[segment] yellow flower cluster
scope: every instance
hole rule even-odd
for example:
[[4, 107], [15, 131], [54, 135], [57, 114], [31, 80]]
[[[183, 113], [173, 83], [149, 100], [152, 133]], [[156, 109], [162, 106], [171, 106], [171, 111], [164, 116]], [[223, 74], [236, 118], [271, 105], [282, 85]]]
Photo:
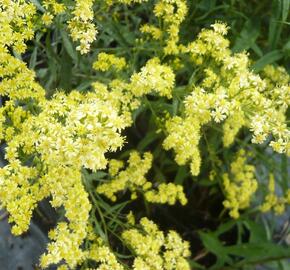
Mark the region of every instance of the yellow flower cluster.
[[185, 18], [187, 13], [187, 6], [185, 0], [160, 0], [155, 4], [154, 9], [154, 13], [156, 17], [162, 20], [164, 24], [164, 28], [167, 34], [167, 37], [165, 41], [166, 44], [163, 49], [165, 54], [178, 54], [179, 52], [178, 46], [180, 25]]
[[146, 33], [151, 35], [153, 39], [158, 40], [160, 40], [162, 36], [162, 32], [161, 29], [160, 29], [153, 25], [146, 24], [144, 25], [140, 28], [141, 33]]
[[[92, 0], [79, 0], [73, 1], [74, 6], [71, 6], [71, 2], [60, 3], [56, 0], [45, 0], [41, 3], [45, 12], [41, 17], [43, 24], [47, 26], [51, 25], [55, 16], [62, 13], [66, 13], [65, 16], [67, 17], [71, 17], [67, 22], [68, 28], [73, 41], [80, 43], [76, 48], [81, 54], [85, 54], [89, 52], [92, 43], [96, 38], [98, 31], [96, 26], [94, 22], [94, 7], [93, 9], [94, 1]], [[135, 3], [139, 3], [146, 2], [149, 0], [107, 0], [103, 2], [109, 6], [116, 3], [129, 5]], [[32, 6], [35, 11], [35, 7], [31, 2], [30, 6]], [[26, 1], [18, 0], [18, 2], [24, 3]], [[29, 28], [24, 30], [29, 32]], [[2, 2], [11, 2], [7, 0]], [[31, 17], [30, 13], [26, 14]], [[24, 52], [23, 48], [20, 52]]]
[[[132, 121], [131, 114], [132, 110], [137, 109], [140, 104], [140, 101], [133, 94], [129, 89], [129, 84], [119, 79], [115, 79], [110, 82], [109, 85], [106, 85], [97, 81], [92, 84], [96, 95], [100, 99], [104, 100], [109, 100], [114, 107], [120, 111], [124, 118], [126, 118], [126, 122], [130, 125]], [[116, 122], [116, 126], [120, 125]]]
[[93, 22], [94, 15], [93, 8], [93, 0], [75, 0], [75, 7], [73, 11], [72, 10], [73, 17], [68, 23], [68, 27], [73, 41], [79, 41], [80, 45], [76, 49], [80, 51], [82, 55], [89, 52], [91, 43], [95, 40], [97, 32], [96, 27]]
[[37, 170], [33, 168], [25, 167], [18, 164], [20, 162], [14, 162], [10, 165], [0, 169], [0, 185], [1, 207], [6, 207], [6, 208], [10, 215], [8, 221], [15, 224], [12, 228], [12, 233], [19, 236], [22, 232], [27, 231], [29, 226], [32, 213], [38, 198], [42, 199], [41, 195], [38, 191], [39, 189], [37, 184], [30, 184], [31, 180], [37, 176]]
[[63, 3], [59, 3], [55, 0], [44, 0], [43, 3], [43, 7], [45, 8], [45, 12], [42, 16], [42, 22], [47, 26], [48, 26], [52, 23], [54, 16], [55, 16], [64, 12], [66, 8], [66, 7]]
[[93, 63], [93, 67], [95, 70], [106, 71], [113, 67], [118, 71], [123, 70], [121, 69], [125, 68], [126, 64], [125, 58], [121, 57], [118, 57], [112, 54], [103, 53], [103, 52], [98, 54], [98, 60]]
[[56, 0], [44, 0], [42, 3], [44, 8], [47, 10], [51, 10], [49, 11], [54, 15], [60, 14], [61, 13], [65, 11], [66, 7], [63, 3], [60, 3]]
[[4, 48], [11, 47], [18, 53], [22, 53], [26, 50], [26, 46], [25, 41], [29, 40], [33, 37], [34, 33], [33, 17], [36, 13], [36, 9], [34, 5], [30, 2], [21, 0], [22, 1], [1, 0], [0, 3], [0, 53], [2, 53]]
[[158, 93], [161, 96], [165, 96], [171, 98], [172, 94], [172, 90], [174, 86], [175, 80], [175, 76], [172, 70], [168, 65], [160, 64], [160, 60], [157, 58], [153, 58], [148, 61], [144, 67], [142, 67], [140, 72], [134, 74], [130, 77], [131, 82], [129, 87], [133, 94], [138, 97], [142, 96], [154, 91]]
[[[41, 266], [46, 267], [51, 264], [65, 262], [71, 269], [85, 259], [85, 252], [81, 247], [87, 234], [87, 227], [91, 206], [86, 192], [82, 183], [81, 168], [85, 167], [94, 171], [105, 168], [107, 164], [104, 154], [109, 151], [114, 151], [123, 145], [123, 139], [119, 132], [132, 123], [129, 114], [115, 99], [110, 99], [110, 95], [105, 95], [105, 89], [102, 94], [95, 92], [84, 94], [74, 91], [67, 95], [63, 93], [56, 93], [50, 100], [46, 99], [44, 89], [34, 81], [34, 73], [28, 70], [24, 63], [13, 57], [5, 49], [1, 52], [0, 65], [0, 94], [9, 98], [1, 109], [1, 139], [5, 140], [7, 144], [5, 157], [8, 162], [6, 166], [0, 169], [0, 185], [1, 207], [5, 207], [10, 214], [9, 222], [13, 223], [12, 232], [17, 235], [27, 231], [33, 211], [39, 201], [50, 196], [52, 207], [64, 207], [66, 221], [58, 223], [56, 227], [49, 235], [52, 241], [48, 244], [47, 253], [41, 257]], [[27, 107], [21, 106], [21, 102], [27, 102]]]
[[274, 212], [278, 215], [283, 214], [285, 210], [286, 206], [286, 204], [290, 204], [290, 190], [289, 188], [285, 195], [286, 196], [277, 196], [275, 193], [275, 182], [274, 175], [272, 174], [270, 174], [268, 188], [268, 193], [265, 198], [265, 202], [262, 204], [260, 208], [262, 212], [266, 212], [272, 210], [270, 209], [274, 209]]
[[146, 180], [145, 175], [151, 167], [152, 161], [152, 154], [148, 152], [144, 153], [142, 160], [141, 156], [135, 151], [130, 153], [128, 163], [128, 167], [124, 170], [120, 172], [111, 180], [107, 183], [104, 183], [98, 186], [97, 191], [98, 193], [103, 194], [107, 197], [113, 201], [117, 200], [116, 193], [124, 190], [128, 188], [132, 193], [132, 199], [136, 198], [136, 191], [141, 190], [146, 190], [151, 187], [151, 183]]
[[149, 190], [145, 192], [145, 198], [148, 202], [155, 203], [159, 203], [163, 204], [168, 203], [169, 205], [173, 205], [178, 201], [183, 205], [187, 204], [187, 199], [183, 191], [183, 187], [180, 185], [176, 185], [172, 183], [163, 183], [158, 186], [158, 190]]
[[241, 128], [245, 125], [245, 116], [244, 112], [240, 111], [237, 111], [230, 114], [224, 123], [223, 128], [223, 143], [225, 147], [229, 147], [234, 141], [236, 136]]
[[146, 218], [142, 218], [140, 221], [141, 229], [130, 229], [122, 233], [122, 237], [136, 255], [133, 265], [133, 270], [154, 270], [158, 269], [163, 270], [189, 270], [190, 267], [186, 259], [190, 254], [188, 242], [182, 240], [178, 234], [174, 231], [169, 231], [166, 236], [154, 223]]
[[189, 160], [191, 160], [190, 165], [191, 172], [194, 176], [199, 174], [200, 169], [201, 159], [198, 147], [200, 136], [200, 124], [197, 118], [191, 117], [187, 117], [184, 119], [178, 116], [176, 116], [166, 122], [166, 128], [168, 135], [164, 141], [163, 145], [166, 150], [174, 149], [176, 153], [175, 160], [178, 165], [183, 165]]
[[71, 36], [73, 41], [80, 43], [76, 48], [81, 54], [85, 54], [89, 52], [91, 44], [96, 38], [97, 30], [95, 25], [93, 21], [94, 17], [94, 13], [93, 8], [94, 1], [90, 0], [76, 0], [73, 8], [69, 2], [64, 3], [60, 3], [55, 0], [44, 0], [43, 5], [45, 12], [41, 18], [44, 25], [49, 26], [52, 22], [55, 16], [59, 14], [67, 13], [64, 15], [72, 18], [66, 22]]
[[[83, 262], [90, 261], [94, 261], [98, 266], [94, 268], [86, 268], [84, 269], [101, 270], [112, 270], [110, 269], [119, 270], [124, 270], [124, 268], [118, 261], [112, 250], [106, 245], [102, 239], [97, 236], [93, 230], [92, 224], [89, 224], [87, 230], [86, 247], [82, 255], [83, 259]], [[63, 264], [58, 266], [57, 270], [67, 270], [72, 269], [67, 264]], [[65, 223], [59, 223], [60, 227], [59, 230], [65, 230], [67, 226]], [[50, 233], [52, 239], [56, 232], [52, 231]], [[68, 245], [71, 243], [70, 239], [67, 239]], [[69, 247], [73, 249], [75, 247]]]
[[124, 163], [122, 161], [113, 159], [109, 161], [109, 173], [112, 178], [109, 182], [101, 184], [97, 188], [97, 192], [104, 195], [113, 201], [117, 200], [116, 193], [128, 189], [132, 192], [131, 197], [133, 199], [137, 198], [137, 191], [144, 193], [145, 198], [148, 202], [165, 204], [166, 203], [172, 205], [179, 201], [183, 206], [188, 202], [183, 191], [183, 187], [172, 183], [161, 183], [156, 190], [152, 188], [152, 183], [147, 180], [145, 176], [151, 168], [152, 160], [152, 154], [148, 152], [144, 153], [143, 160], [138, 152], [130, 152], [130, 155], [127, 168], [121, 171], [120, 170], [124, 167]]
[[0, 48], [0, 95], [4, 96], [8, 96], [11, 101], [19, 101], [32, 100], [43, 100], [45, 96], [45, 91], [40, 85], [35, 82], [35, 73], [27, 68], [25, 63], [9, 54], [7, 48]]
[[273, 83], [268, 85], [268, 81], [253, 73], [249, 67], [249, 59], [247, 54], [243, 53], [232, 54], [229, 48], [229, 41], [223, 37], [227, 32], [227, 25], [220, 23], [215, 23], [211, 29], [202, 30], [197, 39], [186, 46], [180, 44], [179, 48], [181, 53], [189, 56], [199, 72], [196, 79], [200, 83], [189, 85], [193, 92], [184, 98], [184, 111], [182, 116], [175, 116], [167, 121], [166, 128], [168, 135], [163, 144], [165, 149], [173, 149], [176, 154], [175, 160], [180, 166], [190, 161], [192, 175], [198, 175], [201, 160], [198, 148], [200, 137], [200, 127], [213, 121], [219, 123], [224, 122], [223, 129], [224, 133], [223, 140], [225, 146], [230, 146], [233, 142], [241, 127], [245, 126], [253, 132], [252, 143], [263, 143], [271, 133], [275, 138], [269, 143], [276, 152], [290, 154], [290, 133], [286, 123], [286, 111], [290, 102], [290, 95], [289, 76], [283, 76], [279, 67], [277, 72], [284, 78], [280, 84], [276, 83], [273, 91]]
[[97, 270], [124, 270], [124, 268], [117, 260], [113, 252], [106, 246], [101, 243], [97, 243], [99, 244], [93, 244], [90, 248], [89, 252], [88, 253], [88, 259], [93, 260], [99, 264], [98, 268], [94, 268]]
[[117, 175], [121, 168], [122, 169], [124, 166], [124, 162], [120, 160], [112, 159], [109, 162], [109, 169], [108, 171], [110, 175], [114, 177], [115, 176]]
[[246, 164], [247, 158], [246, 154], [244, 150], [240, 150], [237, 154], [236, 158], [231, 164], [230, 173], [223, 174], [223, 186], [226, 200], [222, 203], [225, 207], [225, 208], [230, 209], [229, 215], [234, 218], [239, 218], [239, 210], [248, 207], [250, 203], [252, 195], [257, 191], [258, 183], [255, 177], [255, 167], [251, 165]]
[[265, 79], [267, 82], [268, 89], [270, 90], [274, 89], [277, 85], [287, 85], [289, 82], [290, 81], [290, 77], [284, 67], [279, 67], [281, 66], [275, 67], [272, 65], [268, 65], [266, 66], [265, 66], [261, 73], [261, 74]]
[[[158, 58], [155, 57], [147, 61], [146, 65], [142, 67], [140, 71], [131, 75], [129, 83], [120, 79], [113, 80], [107, 85], [97, 82], [93, 83], [93, 86], [97, 94], [101, 98], [107, 97], [106, 98], [117, 104], [129, 115], [131, 115], [132, 110], [137, 109], [140, 104], [140, 98], [145, 95], [155, 93], [161, 96], [171, 98], [175, 82], [175, 76], [173, 70], [168, 65], [162, 64]], [[125, 64], [125, 58], [118, 58], [113, 55], [102, 53], [100, 53], [98, 59], [94, 64], [94, 68], [100, 70], [107, 70], [112, 65], [117, 69], [121, 69]]]

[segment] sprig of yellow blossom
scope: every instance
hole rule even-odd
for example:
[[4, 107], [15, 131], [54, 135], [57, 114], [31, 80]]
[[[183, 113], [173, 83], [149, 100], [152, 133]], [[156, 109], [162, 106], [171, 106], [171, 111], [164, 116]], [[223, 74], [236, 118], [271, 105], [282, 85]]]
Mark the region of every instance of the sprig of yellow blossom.
[[[179, 52], [178, 46], [180, 25], [185, 18], [187, 13], [187, 6], [185, 0], [160, 0], [155, 4], [154, 9], [154, 13], [157, 18], [161, 19], [164, 23], [164, 31], [166, 31], [167, 35], [165, 39], [165, 45], [163, 49], [165, 54], [178, 54]], [[150, 26], [151, 29], [155, 29]]]
[[126, 66], [126, 62], [124, 57], [118, 57], [112, 54], [102, 53], [104, 52], [100, 53], [99, 52], [97, 60], [93, 63], [93, 67], [95, 70], [106, 71], [113, 67], [118, 71], [119, 71], [125, 68]]
[[[192, 175], [198, 175], [201, 162], [198, 146], [201, 137], [200, 130], [202, 126], [211, 122], [223, 123], [224, 134], [223, 141], [225, 146], [230, 146], [233, 142], [240, 129], [244, 126], [253, 132], [252, 143], [262, 143], [272, 134], [275, 138], [269, 143], [276, 152], [290, 154], [290, 147], [289, 143], [290, 133], [286, 123], [286, 111], [290, 102], [290, 95], [289, 76], [284, 77], [284, 85], [276, 85], [273, 94], [269, 95], [272, 85], [267, 85], [267, 80], [263, 80], [259, 75], [255, 74], [250, 70], [248, 54], [244, 53], [232, 54], [229, 48], [229, 41], [223, 37], [227, 32], [227, 26], [222, 23], [215, 23], [211, 29], [203, 29], [197, 39], [186, 46], [180, 45], [180, 52], [189, 55], [196, 66], [201, 68], [200, 77], [201, 81], [200, 85], [190, 84], [192, 91], [184, 100], [184, 112], [182, 116], [175, 116], [168, 120], [166, 124], [167, 137], [163, 144], [165, 149], [173, 149], [176, 155], [175, 160], [180, 165], [185, 165], [189, 160]], [[207, 65], [214, 68], [203, 68], [205, 60]]]
[[122, 233], [122, 237], [136, 255], [133, 264], [133, 270], [154, 270], [158, 269], [163, 270], [190, 270], [189, 262], [185, 259], [190, 256], [189, 243], [182, 240], [176, 231], [169, 231], [167, 235], [158, 229], [156, 224], [146, 218], [142, 218], [140, 221], [141, 229], [130, 229]]
[[128, 189], [132, 192], [131, 197], [133, 199], [137, 198], [137, 191], [144, 193], [145, 198], [148, 202], [174, 205], [178, 200], [184, 206], [187, 202], [182, 186], [171, 183], [161, 183], [156, 190], [152, 187], [152, 183], [147, 180], [145, 176], [151, 168], [153, 156], [150, 152], [145, 152], [142, 158], [138, 152], [134, 151], [130, 153], [127, 169], [120, 171], [124, 166], [124, 162], [113, 159], [109, 161], [109, 172], [112, 178], [111, 180], [102, 184], [97, 187], [97, 192], [104, 195], [115, 202], [117, 198], [116, 194], [121, 191]]
[[154, 190], [152, 189], [145, 192], [145, 198], [148, 202], [155, 203], [159, 203], [163, 204], [168, 203], [169, 205], [173, 205], [178, 201], [180, 201], [181, 205], [185, 205], [187, 203], [187, 199], [183, 191], [183, 187], [180, 185], [176, 185], [172, 183], [162, 183], [158, 186], [158, 190]]
[[94, 23], [93, 22], [94, 15], [93, 8], [93, 0], [75, 0], [75, 7], [73, 11], [72, 10], [73, 17], [68, 23], [68, 29], [70, 30], [70, 34], [74, 42], [75, 41], [79, 41], [80, 45], [75, 48], [84, 54], [89, 52], [91, 43], [96, 39], [96, 35], [98, 32]]
[[0, 3], [0, 52], [2, 53], [4, 48], [11, 47], [17, 52], [21, 53], [25, 52], [26, 48], [25, 42], [33, 38], [34, 32], [34, 22], [33, 18], [36, 13], [36, 7], [32, 3], [25, 1], [19, 1], [1, 0]]
[[60, 3], [55, 0], [44, 0], [43, 3], [42, 3], [45, 10], [45, 13], [43, 14], [41, 18], [43, 23], [47, 26], [51, 25], [55, 16], [62, 13], [66, 10], [66, 6], [62, 3]]
[[[41, 266], [46, 267], [50, 264], [59, 262], [64, 259], [67, 264], [72, 268], [84, 259], [84, 252], [80, 247], [86, 236], [86, 229], [91, 207], [87, 194], [82, 183], [81, 168], [84, 167], [95, 171], [106, 167], [107, 161], [103, 153], [113, 151], [122, 146], [123, 140], [119, 132], [127, 126], [127, 117], [122, 118], [117, 108], [108, 101], [99, 99], [94, 92], [83, 95], [78, 92], [73, 91], [68, 95], [59, 92], [50, 100], [40, 100], [38, 106], [42, 109], [39, 114], [28, 117], [16, 129], [12, 138], [5, 138], [7, 143], [6, 158], [9, 164], [0, 170], [1, 180], [0, 191], [2, 207], [6, 207], [10, 214], [9, 221], [15, 224], [12, 230], [14, 234], [21, 234], [27, 230], [34, 209], [39, 201], [51, 195], [51, 205], [56, 208], [63, 206], [66, 211], [65, 215], [68, 221], [59, 223], [50, 236], [53, 241], [48, 244], [48, 253], [41, 258]], [[20, 147], [26, 156], [34, 157], [33, 163], [28, 166], [22, 165], [24, 159], [18, 155]]]
[[117, 174], [113, 179], [106, 183], [104, 183], [98, 186], [97, 191], [98, 193], [103, 194], [107, 197], [114, 201], [117, 199], [116, 194], [117, 192], [125, 190], [127, 187], [132, 193], [132, 199], [136, 198], [136, 192], [138, 189], [145, 190], [149, 189], [152, 184], [145, 179], [145, 175], [151, 167], [152, 161], [152, 154], [148, 152], [144, 153], [143, 160], [138, 152], [133, 151], [135, 152], [131, 152], [128, 161], [128, 167]]
[[284, 196], [277, 196], [275, 192], [275, 182], [274, 175], [270, 173], [268, 187], [268, 192], [270, 192], [266, 195], [265, 200], [261, 206], [260, 205], [260, 210], [263, 212], [271, 211], [269, 210], [274, 209], [275, 214], [279, 215], [284, 213], [286, 208], [286, 204], [290, 204], [290, 189], [288, 189]]
[[172, 70], [169, 66], [160, 64], [160, 60], [157, 58], [152, 58], [147, 62], [145, 66], [142, 67], [140, 72], [133, 74], [130, 79], [130, 83], [129, 87], [133, 94], [138, 97], [148, 94], [154, 91], [158, 93], [161, 96], [165, 96], [171, 98], [172, 94], [172, 90], [174, 86], [175, 80], [175, 76]]
[[251, 198], [256, 191], [258, 187], [258, 183], [255, 176], [255, 167], [251, 165], [246, 164], [247, 158], [246, 152], [242, 148], [237, 154], [235, 160], [231, 164], [230, 169], [230, 173], [226, 173], [222, 174], [223, 186], [226, 198], [223, 203], [224, 207], [230, 210], [229, 215], [234, 218], [239, 218], [239, 210], [246, 208], [250, 205]]

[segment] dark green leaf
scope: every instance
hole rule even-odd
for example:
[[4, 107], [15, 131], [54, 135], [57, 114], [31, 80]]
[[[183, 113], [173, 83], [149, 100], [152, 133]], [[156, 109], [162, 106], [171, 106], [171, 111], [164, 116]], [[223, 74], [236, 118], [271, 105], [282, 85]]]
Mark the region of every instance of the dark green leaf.
[[271, 64], [275, 62], [283, 57], [283, 52], [280, 50], [275, 50], [271, 52], [270, 52], [265, 55], [255, 63], [252, 67], [255, 72], [258, 72], [262, 70], [266, 65]]
[[77, 62], [78, 57], [77, 56], [77, 52], [74, 47], [69, 37], [68, 36], [67, 32], [62, 29], [60, 32], [62, 39], [64, 47], [68, 54], [74, 62]]

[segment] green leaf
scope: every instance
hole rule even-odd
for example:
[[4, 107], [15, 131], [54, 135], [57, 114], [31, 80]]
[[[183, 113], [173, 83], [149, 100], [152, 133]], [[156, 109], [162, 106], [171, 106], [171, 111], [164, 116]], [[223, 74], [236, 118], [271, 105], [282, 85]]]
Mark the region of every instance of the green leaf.
[[266, 54], [253, 65], [252, 67], [255, 72], [258, 72], [262, 70], [266, 65], [271, 64], [275, 62], [283, 57], [283, 52], [280, 50], [275, 50]]
[[205, 269], [205, 267], [200, 264], [199, 264], [196, 262], [192, 260], [190, 260], [188, 261], [191, 268], [194, 269]]
[[172, 114], [173, 116], [177, 115], [179, 102], [177, 98], [175, 98], [173, 99], [172, 108]]
[[282, 0], [282, 23], [286, 22], [287, 18], [289, 14], [290, 2], [289, 0]]
[[77, 62], [78, 59], [77, 52], [72, 44], [72, 43], [69, 38], [66, 32], [62, 28], [60, 32], [61, 35], [64, 47], [68, 54], [74, 62]]
[[38, 0], [30, 0], [30, 2], [32, 2], [36, 7], [39, 11], [44, 12], [45, 12], [45, 10], [42, 6]]
[[93, 180], [101, 180], [108, 176], [109, 175], [105, 172], [101, 171], [99, 171], [89, 174], [89, 178]]
[[283, 51], [285, 51], [289, 53], [290, 55], [290, 39], [283, 47]]
[[105, 241], [107, 241], [107, 239], [106, 235], [102, 229], [100, 224], [99, 223], [95, 218], [93, 222], [95, 226], [94, 227], [94, 228], [99, 236]]
[[147, 147], [153, 142], [160, 137], [160, 134], [156, 133], [156, 131], [154, 130], [152, 131], [147, 133], [145, 137], [140, 141], [137, 147], [138, 151], [144, 151], [146, 148]]
[[225, 248], [227, 250], [228, 254], [234, 255], [239, 257], [243, 257], [243, 260], [236, 264], [235, 263], [236, 266], [245, 265], [251, 263], [262, 263], [268, 261], [272, 261], [279, 260], [285, 258], [289, 258], [290, 256], [290, 249], [279, 245], [278, 244], [261, 242], [262, 243], [250, 243], [232, 246], [229, 246]]
[[37, 45], [42, 37], [43, 37], [43, 34], [39, 32], [37, 34], [36, 32], [35, 38], [35, 42], [36, 40], [35, 45], [33, 51], [30, 57], [29, 66], [30, 69], [34, 69], [36, 65], [37, 59], [38, 49], [39, 47]]
[[60, 70], [61, 74], [60, 78], [59, 87], [67, 91], [71, 88], [72, 76], [72, 61], [67, 52], [67, 51], [64, 50], [62, 53], [62, 59], [61, 57], [62, 63]]
[[220, 241], [219, 240], [214, 233], [208, 232], [209, 233], [200, 232], [199, 234], [204, 245], [206, 249], [210, 251], [215, 254], [218, 254], [224, 248]]
[[176, 175], [174, 181], [175, 184], [179, 184], [182, 185], [184, 181], [188, 176], [189, 174], [186, 166], [178, 166], [177, 174]]
[[280, 38], [283, 25], [286, 20], [289, 13], [289, 8], [290, 4], [289, 0], [274, 0], [272, 3], [272, 14], [270, 19], [269, 32], [268, 42], [270, 50], [272, 50], [276, 48]]
[[266, 230], [265, 230], [264, 226], [260, 226], [262, 225], [250, 220], [247, 220], [243, 222], [244, 224], [250, 232], [250, 237], [249, 242], [252, 243], [257, 243], [266, 242], [268, 241], [267, 236]]
[[216, 236], [219, 236], [224, 233], [228, 231], [234, 227], [237, 223], [237, 221], [235, 220], [231, 220], [227, 222], [220, 225], [218, 228], [214, 233]]
[[57, 81], [57, 79], [59, 72], [59, 57], [54, 51], [52, 45], [51, 34], [49, 30], [46, 36], [45, 43], [46, 46], [45, 49], [48, 61], [48, 71], [47, 76], [48, 74], [48, 79], [45, 84], [45, 87], [49, 96], [53, 94], [54, 88], [53, 84]]
[[90, 87], [93, 82], [93, 81], [88, 79], [88, 80], [85, 81], [79, 84], [76, 88], [76, 89], [81, 91], [84, 90], [85, 90]]
[[32, 53], [30, 57], [29, 65], [29, 69], [34, 69], [36, 65], [37, 55], [38, 48], [39, 47], [35, 46]]
[[232, 261], [230, 257], [229, 257], [225, 248], [223, 245], [214, 233], [210, 232], [206, 233], [202, 232], [199, 232], [200, 237], [205, 248], [212, 253], [216, 255], [217, 259], [216, 263], [210, 268], [213, 269], [218, 269], [226, 263], [230, 263]]
[[238, 37], [232, 50], [235, 52], [240, 52], [244, 50], [246, 50], [252, 47], [255, 43], [255, 42], [259, 35], [260, 31], [260, 23], [257, 19], [254, 19], [246, 21], [242, 30], [239, 37]]

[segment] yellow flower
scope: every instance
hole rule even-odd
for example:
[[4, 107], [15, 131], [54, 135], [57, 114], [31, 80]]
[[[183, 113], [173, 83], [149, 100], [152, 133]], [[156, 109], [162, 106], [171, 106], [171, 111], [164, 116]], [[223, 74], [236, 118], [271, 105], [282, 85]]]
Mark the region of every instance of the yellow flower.
[[125, 68], [126, 64], [125, 58], [121, 57], [116, 57], [115, 55], [111, 54], [104, 53], [100, 53], [99, 52], [97, 61], [94, 62], [93, 67], [95, 70], [106, 71], [113, 67], [118, 71], [123, 70], [121, 69]]
[[188, 202], [183, 191], [183, 187], [179, 185], [176, 185], [172, 183], [168, 183], [168, 184], [163, 183], [158, 186], [158, 191], [153, 190], [149, 190], [145, 192], [145, 198], [148, 202], [155, 203], [163, 203], [161, 204], [168, 203], [169, 205], [173, 205], [177, 202], [175, 201], [180, 201], [181, 204], [184, 205]]
[[257, 191], [258, 183], [255, 177], [255, 167], [251, 165], [246, 164], [247, 158], [246, 154], [244, 150], [240, 150], [237, 154], [235, 160], [231, 164], [231, 169], [230, 174], [226, 173], [223, 176], [223, 185], [226, 199], [223, 203], [226, 208], [230, 209], [229, 215], [235, 218], [239, 218], [239, 210], [246, 208], [249, 206], [253, 194]]
[[45, 13], [44, 15], [43, 13], [42, 19], [43, 23], [48, 26], [49, 25], [52, 23], [53, 19], [53, 15], [49, 13]]
[[182, 240], [180, 236], [174, 231], [169, 231], [166, 236], [154, 223], [146, 218], [142, 218], [140, 221], [141, 229], [133, 229], [127, 230], [122, 233], [122, 237], [124, 240], [136, 254], [133, 264], [133, 269], [136, 270], [147, 269], [151, 270], [155, 269], [170, 270], [174, 269], [179, 270], [189, 270], [190, 268], [186, 258], [190, 256], [189, 243]]
[[152, 154], [148, 152], [144, 153], [142, 160], [141, 156], [135, 151], [130, 153], [130, 156], [128, 162], [128, 167], [124, 170], [120, 171], [117, 175], [112, 175], [113, 179], [106, 183], [101, 184], [97, 189], [97, 192], [104, 195], [114, 201], [116, 198], [116, 193], [120, 191], [124, 190], [128, 188], [132, 193], [133, 199], [137, 198], [136, 197], [135, 193], [138, 189], [142, 189], [147, 182], [145, 175], [151, 167], [152, 161]]
[[286, 204], [290, 204], [290, 199], [289, 201], [290, 195], [290, 189], [288, 189], [284, 196], [277, 196], [275, 192], [275, 182], [274, 175], [270, 174], [269, 178], [268, 189], [269, 193], [265, 195], [265, 199], [263, 203], [260, 207], [261, 212], [266, 212], [271, 210], [272, 209], [274, 210], [275, 214], [280, 215], [284, 213], [286, 208]]
[[154, 91], [158, 93], [161, 96], [165, 96], [171, 98], [174, 85], [175, 81], [175, 76], [172, 70], [169, 66], [160, 64], [160, 60], [157, 58], [153, 58], [148, 61], [144, 67], [142, 67], [140, 72], [136, 73], [131, 76], [131, 82], [129, 86], [133, 94], [138, 97], [150, 93]]

